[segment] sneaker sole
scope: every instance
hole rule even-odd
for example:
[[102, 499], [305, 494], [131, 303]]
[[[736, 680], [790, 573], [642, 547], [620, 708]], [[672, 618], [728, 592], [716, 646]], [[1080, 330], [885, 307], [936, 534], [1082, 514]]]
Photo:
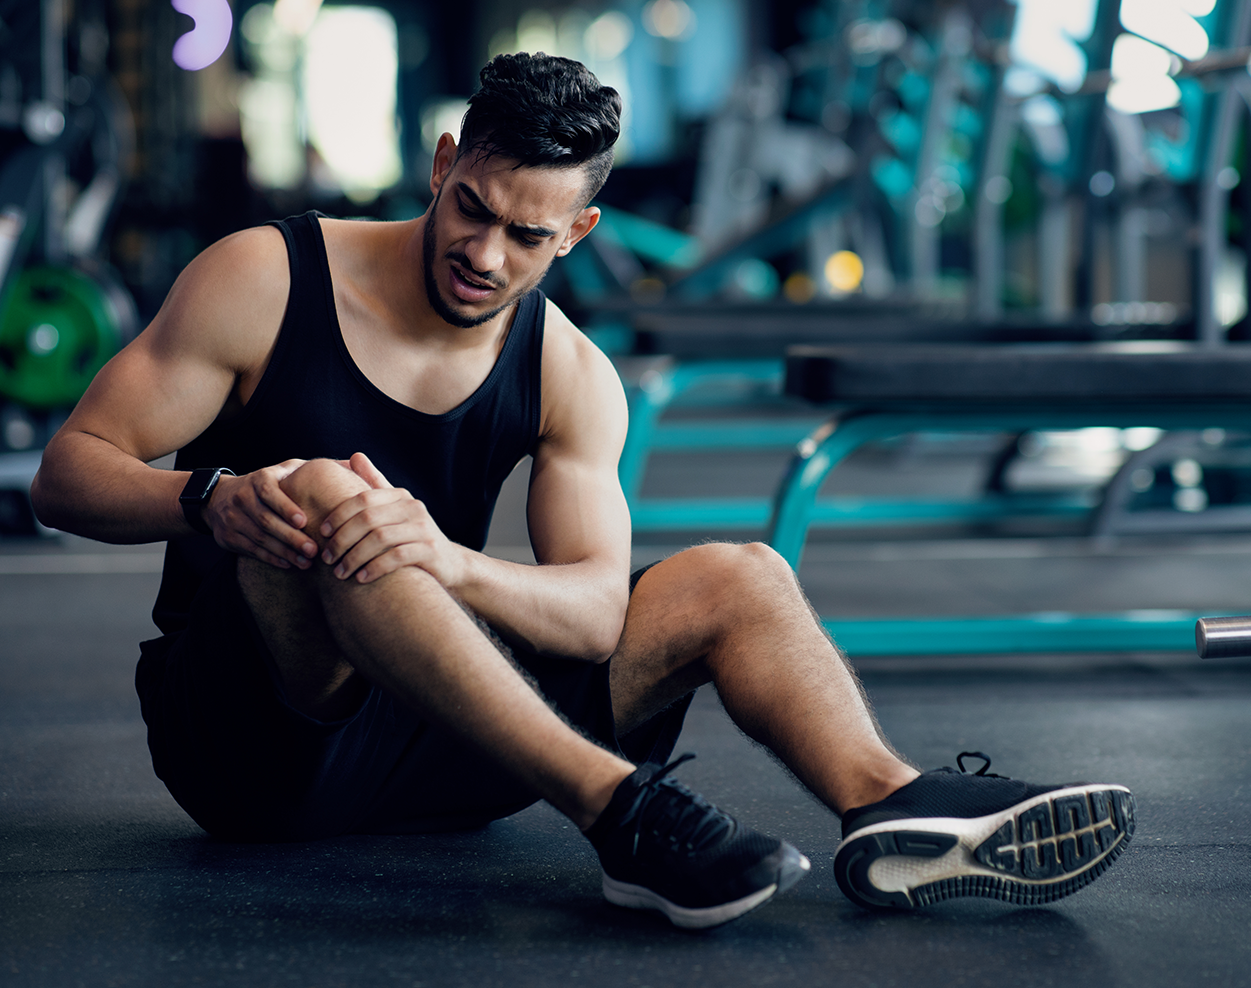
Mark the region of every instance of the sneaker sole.
[[685, 907], [671, 901], [648, 887], [618, 881], [603, 873], [602, 893], [609, 902], [622, 907], [638, 909], [653, 909], [661, 912], [676, 926], [688, 929], [704, 929], [720, 925], [737, 918], [758, 907], [775, 895], [792, 887], [809, 872], [811, 867], [809, 859], [789, 845], [785, 845], [785, 853], [779, 864], [778, 881], [738, 900], [708, 907]]
[[923, 818], [890, 820], [857, 830], [842, 842], [834, 858], [835, 877], [841, 889], [851, 900], [870, 908], [913, 908], [952, 898], [974, 896], [1027, 905], [1047, 903], [1073, 893], [1098, 878], [1122, 852], [1133, 834], [1135, 805], [1132, 794], [1123, 786], [1081, 785], [1050, 791], [979, 819]]

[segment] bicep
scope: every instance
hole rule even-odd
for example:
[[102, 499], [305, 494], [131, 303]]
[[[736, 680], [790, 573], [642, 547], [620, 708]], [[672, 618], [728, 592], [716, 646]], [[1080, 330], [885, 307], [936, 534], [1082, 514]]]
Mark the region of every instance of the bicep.
[[276, 337], [286, 300], [285, 248], [277, 231], [251, 230], [230, 237], [201, 254], [179, 278], [152, 324], [102, 369], [69, 418], [64, 431], [93, 435], [146, 462], [180, 448], [210, 425], [226, 403], [240, 374], [263, 363]]
[[593, 462], [545, 444], [536, 453], [531, 475], [527, 512], [530, 536], [536, 559], [541, 564], [561, 564], [593, 561], [616, 567], [629, 567], [630, 522], [627, 504], [617, 479], [615, 465]]
[[626, 404], [615, 372], [598, 351], [589, 366], [579, 365], [576, 373], [567, 376], [547, 412], [545, 432], [536, 451], [531, 476], [528, 515], [532, 545], [539, 563], [566, 563], [593, 559], [628, 570], [630, 550], [630, 521], [628, 507], [618, 479], [617, 466], [627, 427]]
[[180, 352], [149, 329], [105, 365], [72, 413], [63, 431], [90, 434], [147, 463], [186, 444], [211, 423], [227, 400], [234, 382], [234, 372], [202, 352]]

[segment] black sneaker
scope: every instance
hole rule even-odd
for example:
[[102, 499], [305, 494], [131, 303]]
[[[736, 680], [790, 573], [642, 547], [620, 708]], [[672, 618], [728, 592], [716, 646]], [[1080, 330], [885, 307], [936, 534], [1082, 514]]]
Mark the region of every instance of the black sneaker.
[[678, 765], [695, 756], [686, 754], [664, 767], [652, 763], [641, 766], [618, 786], [607, 808], [585, 834], [598, 852], [603, 871], [603, 895], [612, 903], [630, 908], [659, 910], [680, 928], [707, 928], [737, 918], [796, 883], [810, 870], [809, 860], [789, 844], [748, 829], [697, 794], [667, 776]]
[[[959, 772], [948, 767], [928, 772], [881, 801], [849, 811], [843, 818], [843, 840], [834, 858], [835, 877], [844, 893], [862, 906], [911, 908], [961, 896], [981, 896], [1023, 905], [1044, 904], [1072, 893], [1098, 878], [1123, 851], [1134, 830], [1134, 798], [1124, 786], [1101, 784], [1037, 785], [987, 773], [991, 760], [984, 754], [965, 752], [958, 757]], [[979, 757], [986, 762], [976, 774], [965, 774], [964, 757]]]

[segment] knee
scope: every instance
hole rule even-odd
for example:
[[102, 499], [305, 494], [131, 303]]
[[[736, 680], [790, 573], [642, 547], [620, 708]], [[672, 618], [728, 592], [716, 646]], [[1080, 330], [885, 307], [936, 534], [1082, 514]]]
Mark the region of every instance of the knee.
[[702, 588], [710, 607], [722, 604], [730, 608], [740, 608], [753, 600], [776, 600], [779, 593], [785, 593], [797, 587], [793, 572], [783, 557], [767, 544], [760, 542], [742, 544], [712, 543], [687, 549], [694, 573], [698, 574], [696, 584]]
[[789, 584], [794, 581], [794, 571], [784, 557], [768, 544], [761, 542], [754, 542], [735, 546], [739, 551], [739, 567], [754, 580], [781, 580]]
[[367, 489], [369, 485], [355, 473], [334, 460], [316, 459], [304, 463], [280, 482], [283, 492], [312, 517], [321, 518], [344, 500]]

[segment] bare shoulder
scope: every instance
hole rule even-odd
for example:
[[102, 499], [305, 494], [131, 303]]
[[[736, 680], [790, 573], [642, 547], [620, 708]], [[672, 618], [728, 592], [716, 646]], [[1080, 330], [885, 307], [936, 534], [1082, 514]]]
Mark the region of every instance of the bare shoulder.
[[411, 221], [348, 220], [320, 216], [319, 221], [331, 269], [337, 283], [343, 276], [364, 283], [378, 276], [395, 263], [400, 246], [410, 236], [415, 224]]
[[610, 359], [549, 300], [546, 308], [542, 365], [543, 395], [543, 432], [545, 436], [578, 434], [625, 440], [626, 406], [624, 392], [617, 372]]
[[329, 247], [341, 242], [357, 247], [378, 237], [385, 236], [386, 231], [399, 225], [400, 221], [381, 221], [370, 219], [343, 219], [324, 216], [318, 216], [318, 222]]
[[579, 378], [590, 378], [589, 384], [598, 387], [604, 384], [604, 379], [610, 379], [612, 391], [621, 392], [620, 380], [611, 360], [549, 299], [546, 305], [543, 360], [544, 388], [546, 392], [548, 383], [567, 385], [575, 384]]
[[260, 228], [235, 234], [207, 248], [182, 271], [153, 322], [102, 369], [72, 413], [66, 429], [70, 432], [88, 432], [145, 461], [180, 447], [208, 427], [247, 380], [256, 378], [262, 371], [281, 327], [290, 281], [284, 240], [278, 230]]
[[207, 248], [190, 263], [176, 281], [158, 315], [144, 335], [151, 347], [198, 354], [236, 370], [246, 370], [268, 354], [280, 328], [290, 288], [289, 260], [282, 233], [272, 227], [257, 227], [230, 235]]

